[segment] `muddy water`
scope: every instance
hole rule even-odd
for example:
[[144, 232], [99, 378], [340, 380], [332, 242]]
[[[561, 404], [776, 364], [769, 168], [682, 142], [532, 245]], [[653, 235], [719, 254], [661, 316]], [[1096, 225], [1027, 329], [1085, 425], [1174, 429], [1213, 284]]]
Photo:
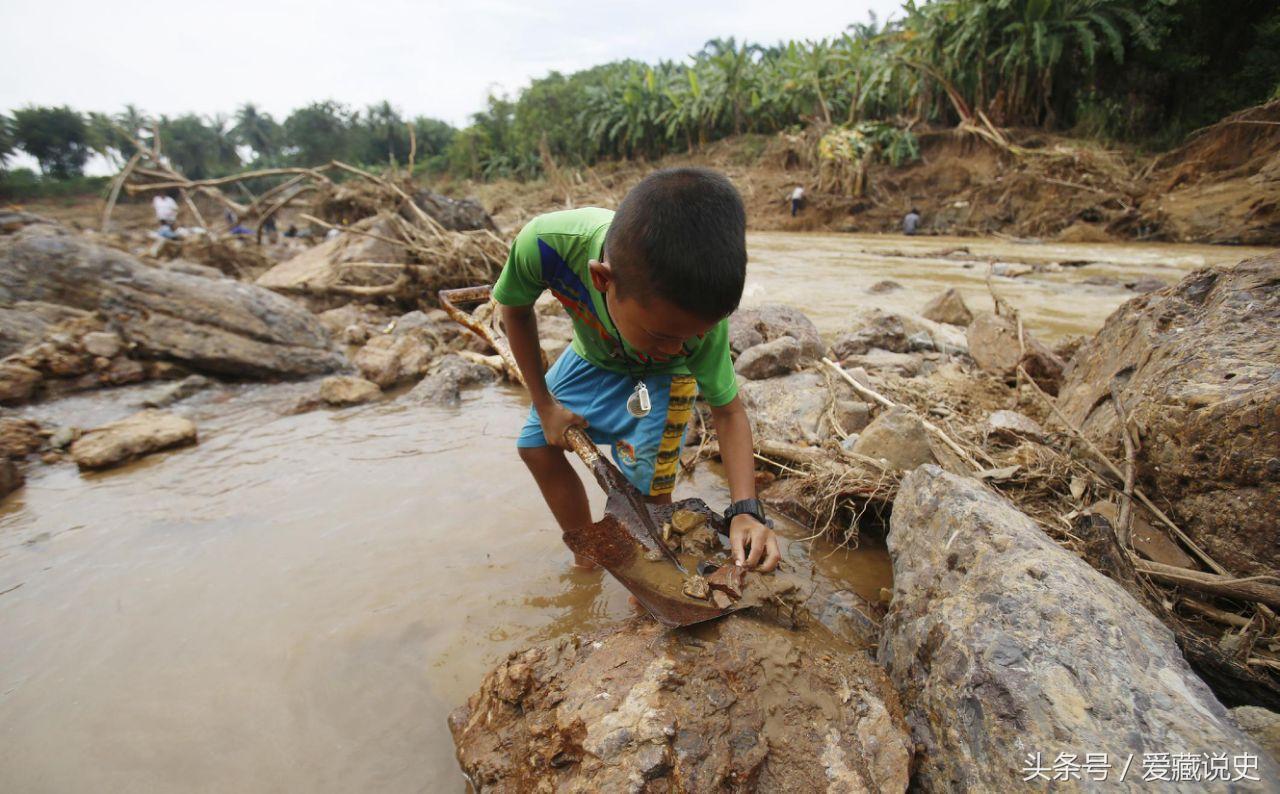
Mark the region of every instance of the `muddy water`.
[[[496, 387], [472, 393], [459, 411], [392, 403], [291, 416], [284, 411], [314, 385], [221, 388], [176, 407], [200, 426], [201, 444], [107, 473], [82, 477], [72, 465], [30, 466], [28, 485], [0, 505], [0, 791], [435, 791], [463, 790], [444, 717], [473, 690], [486, 670], [509, 651], [540, 640], [608, 625], [629, 613], [625, 591], [599, 574], [574, 572], [557, 531], [513, 451], [512, 438], [527, 408], [519, 394]], [[826, 332], [840, 331], [851, 310], [871, 305], [915, 311], [944, 286], [957, 286], [975, 308], [985, 306], [984, 266], [944, 257], [903, 257], [965, 244], [973, 254], [1014, 262], [1096, 261], [1100, 264], [998, 280], [1000, 292], [1025, 310], [1030, 326], [1051, 336], [1093, 331], [1128, 291], [1079, 284], [1088, 273], [1173, 279], [1196, 266], [1246, 255], [1243, 249], [1142, 246], [1030, 246], [935, 238], [754, 234], [747, 303], [781, 300], [804, 307]], [[889, 582], [883, 549], [843, 550], [811, 548], [819, 573], [871, 599]], [[134, 412], [138, 389], [123, 389], [30, 408], [28, 414], [55, 424], [91, 426]], [[720, 507], [728, 497], [722, 479], [711, 466], [676, 491]], [[873, 297], [864, 288], [886, 277], [903, 284], [903, 290]]]
[[[1094, 333], [1120, 304], [1137, 295], [1122, 284], [1150, 277], [1172, 284], [1197, 267], [1235, 262], [1273, 249], [1173, 244], [1103, 243], [1099, 244], [1025, 243], [996, 239], [759, 232], [749, 235], [750, 264], [744, 304], [783, 302], [803, 307], [825, 335], [848, 330], [850, 313], [869, 308], [919, 313], [927, 301], [950, 286], [958, 289], [973, 312], [992, 308], [986, 281], [989, 261], [1019, 270], [1039, 269], [1016, 277], [993, 276], [995, 290], [1019, 309], [1028, 327], [1048, 341], [1061, 341], [1070, 336]], [[896, 281], [902, 288], [879, 294], [867, 292], [870, 286], [884, 280]], [[1112, 285], [1085, 284], [1084, 280], [1096, 277], [1112, 279]]]
[[[630, 614], [625, 591], [599, 574], [575, 572], [550, 517], [515, 454], [512, 438], [527, 409], [517, 392], [494, 388], [471, 394], [459, 411], [389, 404], [284, 417], [304, 386], [229, 388], [178, 407], [200, 426], [201, 444], [105, 474], [82, 477], [72, 465], [31, 466], [28, 484], [0, 509], [0, 791], [462, 791], [444, 717], [476, 687], [484, 672], [509, 651], [543, 639], [603, 626]], [[131, 413], [136, 388], [33, 408], [28, 414], [56, 423], [94, 424]], [[823, 571], [873, 598], [887, 578], [884, 551], [819, 552]], [[720, 476], [706, 465], [677, 491], [721, 506], [728, 496]]]

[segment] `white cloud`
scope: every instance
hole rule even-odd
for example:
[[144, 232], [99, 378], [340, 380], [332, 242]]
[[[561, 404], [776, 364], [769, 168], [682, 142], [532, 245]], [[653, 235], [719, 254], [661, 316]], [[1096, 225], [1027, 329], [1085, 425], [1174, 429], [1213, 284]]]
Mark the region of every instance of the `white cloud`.
[[224, 0], [218, 3], [58, 0], [3, 0], [0, 17], [0, 110], [35, 104], [68, 104], [80, 110], [117, 111], [129, 102], [153, 113], [229, 113], [248, 100], [281, 117], [309, 101], [330, 98], [358, 107], [386, 98], [408, 115], [432, 115], [460, 125], [482, 107], [489, 90], [512, 92], [552, 70], [571, 71], [627, 57], [648, 61], [684, 58], [712, 37], [731, 36], [767, 44], [787, 39], [833, 36], [874, 9], [882, 19], [900, 6], [899, 0], [768, 2], [764, 0], [702, 4], [664, 0], [645, 3], [485, 0], [457, 3], [386, 0], [359, 5], [343, 0]]

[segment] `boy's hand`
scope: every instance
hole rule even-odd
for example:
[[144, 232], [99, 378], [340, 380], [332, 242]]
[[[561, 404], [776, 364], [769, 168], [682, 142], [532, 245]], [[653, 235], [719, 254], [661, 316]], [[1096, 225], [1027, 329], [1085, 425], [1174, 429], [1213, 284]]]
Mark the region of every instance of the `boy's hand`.
[[754, 569], [758, 564], [760, 572], [768, 572], [775, 569], [780, 560], [780, 553], [775, 533], [772, 529], [758, 521], [754, 516], [745, 513], [732, 517], [730, 527], [730, 542], [736, 563]]
[[586, 428], [590, 425], [585, 418], [570, 411], [557, 401], [552, 400], [550, 404], [544, 407], [538, 407], [538, 414], [542, 424], [545, 438], [550, 445], [566, 449], [569, 448], [566, 438], [567, 428], [574, 427]]

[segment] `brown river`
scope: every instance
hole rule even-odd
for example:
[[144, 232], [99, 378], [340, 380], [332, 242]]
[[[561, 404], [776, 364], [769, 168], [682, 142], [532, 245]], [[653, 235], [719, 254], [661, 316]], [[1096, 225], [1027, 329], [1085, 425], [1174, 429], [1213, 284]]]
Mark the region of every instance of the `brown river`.
[[[392, 400], [344, 410], [286, 413], [314, 384], [219, 387], [173, 407], [200, 427], [200, 445], [101, 474], [83, 476], [70, 464], [28, 466], [28, 484], [0, 505], [0, 791], [464, 791], [445, 720], [505, 653], [543, 639], [604, 627], [630, 613], [625, 590], [601, 574], [577, 571], [512, 444], [528, 405], [518, 391], [496, 386], [467, 394], [460, 409], [413, 406]], [[1253, 255], [1249, 249], [1150, 245], [1037, 245], [964, 239], [753, 233], [746, 304], [782, 300], [806, 309], [826, 334], [840, 331], [850, 312], [868, 306], [915, 311], [945, 286], [956, 286], [974, 309], [988, 308], [985, 261], [1047, 265], [1046, 271], [995, 280], [998, 291], [1023, 311], [1029, 327], [1052, 339], [1093, 331], [1132, 291], [1080, 283], [1090, 275], [1175, 280], [1196, 266]], [[872, 598], [890, 581], [886, 554], [871, 544], [852, 552], [804, 539], [804, 527], [786, 525], [787, 555], [808, 554], [832, 583]], [[22, 413], [52, 423], [90, 427], [134, 412], [140, 386], [28, 407]], [[716, 468], [705, 463], [676, 490], [722, 508], [728, 494]], [[871, 296], [865, 287], [887, 278], [903, 288]], [[970, 260], [932, 254], [967, 245]]]

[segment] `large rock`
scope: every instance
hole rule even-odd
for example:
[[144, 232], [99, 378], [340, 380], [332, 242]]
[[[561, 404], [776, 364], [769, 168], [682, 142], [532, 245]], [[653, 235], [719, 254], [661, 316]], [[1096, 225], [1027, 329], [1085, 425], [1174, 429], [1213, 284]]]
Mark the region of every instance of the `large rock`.
[[648, 620], [635, 620], [584, 638], [573, 636], [513, 654], [485, 677], [479, 691], [449, 717], [459, 763], [477, 790], [500, 792], [533, 791], [780, 791], [903, 792], [907, 787], [912, 749], [892, 691], [882, 672], [858, 652], [828, 653], [810, 646], [809, 633], [789, 631], [737, 614], [689, 632], [671, 632]]
[[298, 377], [338, 369], [346, 362], [330, 348], [328, 336], [313, 316], [287, 299], [259, 287], [226, 280], [212, 280], [151, 267], [120, 251], [98, 245], [51, 223], [29, 223], [10, 235], [0, 236], [0, 304], [18, 301], [36, 301], [103, 313], [140, 356], [175, 360], [209, 372], [241, 376], [275, 376]]
[[1057, 355], [1023, 328], [1021, 343], [1016, 322], [1007, 317], [984, 312], [978, 314], [968, 326], [967, 339], [969, 354], [983, 370], [1007, 379], [1014, 378], [1020, 363], [1034, 382], [1051, 395], [1058, 395], [1065, 365]]
[[752, 347], [787, 335], [801, 343], [801, 353], [804, 358], [821, 358], [825, 353], [826, 347], [812, 321], [799, 310], [791, 306], [780, 304], [764, 304], [756, 307], [742, 308], [729, 317], [729, 339], [731, 350], [737, 355]]
[[43, 443], [40, 424], [33, 420], [12, 416], [0, 417], [0, 458], [20, 459], [39, 449]]
[[1195, 272], [1174, 287], [1130, 300], [1116, 311], [1097, 334], [1077, 351], [1067, 371], [1058, 403], [1065, 415], [1119, 462], [1124, 459], [1109, 385], [1115, 380], [1142, 443], [1136, 460], [1137, 482], [1158, 504], [1171, 506], [1174, 519], [1213, 558], [1237, 575], [1262, 575], [1280, 568], [1280, 389], [1280, 253]]
[[418, 379], [427, 371], [435, 354], [433, 340], [419, 333], [410, 332], [401, 334], [381, 334], [370, 339], [354, 356], [353, 362], [365, 378], [383, 388], [399, 383]]
[[1231, 715], [1238, 726], [1252, 737], [1270, 753], [1273, 759], [1280, 760], [1280, 714], [1264, 708], [1249, 706], [1240, 706], [1230, 710]]
[[760, 438], [792, 443], [817, 444], [833, 433], [829, 418], [829, 410], [834, 405], [843, 428], [847, 432], [865, 422], [866, 412], [858, 407], [863, 405], [851, 388], [842, 381], [832, 381], [833, 387], [829, 387], [827, 379], [815, 372], [805, 371], [768, 379], [742, 382], [739, 395], [751, 419], [753, 431]]
[[898, 353], [907, 353], [915, 350], [928, 349], [950, 354], [967, 352], [968, 346], [964, 332], [957, 328], [907, 313], [888, 313], [878, 309], [871, 309], [856, 314], [851, 318], [850, 331], [840, 335], [830, 347], [835, 358], [844, 359], [877, 349]]
[[42, 378], [41, 374], [38, 370], [14, 361], [0, 361], [0, 404], [13, 404], [25, 402], [32, 398]]
[[956, 289], [949, 288], [928, 302], [922, 310], [922, 316], [936, 322], [960, 326], [966, 326], [973, 320], [973, 315]]
[[937, 462], [933, 449], [935, 445], [919, 416], [900, 405], [883, 413], [870, 423], [860, 434], [852, 449], [857, 453], [888, 462], [893, 468], [908, 471], [924, 464]]
[[745, 378], [756, 380], [779, 376], [795, 370], [799, 363], [801, 352], [801, 344], [792, 337], [784, 336], [749, 348], [740, 355], [735, 363], [735, 370]]
[[351, 376], [330, 376], [321, 382], [319, 390], [319, 399], [329, 405], [338, 406], [347, 406], [361, 404], [375, 399], [381, 395], [381, 390], [378, 385], [365, 379]]
[[70, 454], [81, 470], [108, 468], [161, 450], [197, 443], [196, 426], [188, 419], [154, 410], [145, 410], [130, 417], [88, 431], [70, 446]]
[[423, 404], [451, 406], [460, 405], [462, 388], [494, 382], [497, 378], [496, 373], [486, 365], [470, 361], [455, 353], [451, 353], [443, 357], [432, 366], [430, 373], [419, 382], [406, 396], [407, 401]]
[[[917, 747], [924, 750], [915, 781], [923, 791], [998, 791], [1014, 789], [1027, 775], [1030, 754], [1051, 770], [1060, 753], [1108, 753], [1115, 766], [1108, 787], [1146, 791], [1140, 772], [1144, 752], [1258, 755], [1258, 776], [1273, 785], [1280, 769], [1232, 722], [1225, 709], [1188, 666], [1171, 632], [1122, 588], [1052, 541], [1025, 515], [975, 481], [925, 466], [905, 477], [894, 503], [888, 544], [894, 567], [894, 596], [884, 627], [878, 656], [902, 694]], [[1129, 753], [1137, 761], [1123, 784], [1115, 778]], [[1206, 783], [1164, 784], [1167, 790], [1203, 791]], [[1071, 791], [1085, 788], [1079, 777], [1062, 785]]]

